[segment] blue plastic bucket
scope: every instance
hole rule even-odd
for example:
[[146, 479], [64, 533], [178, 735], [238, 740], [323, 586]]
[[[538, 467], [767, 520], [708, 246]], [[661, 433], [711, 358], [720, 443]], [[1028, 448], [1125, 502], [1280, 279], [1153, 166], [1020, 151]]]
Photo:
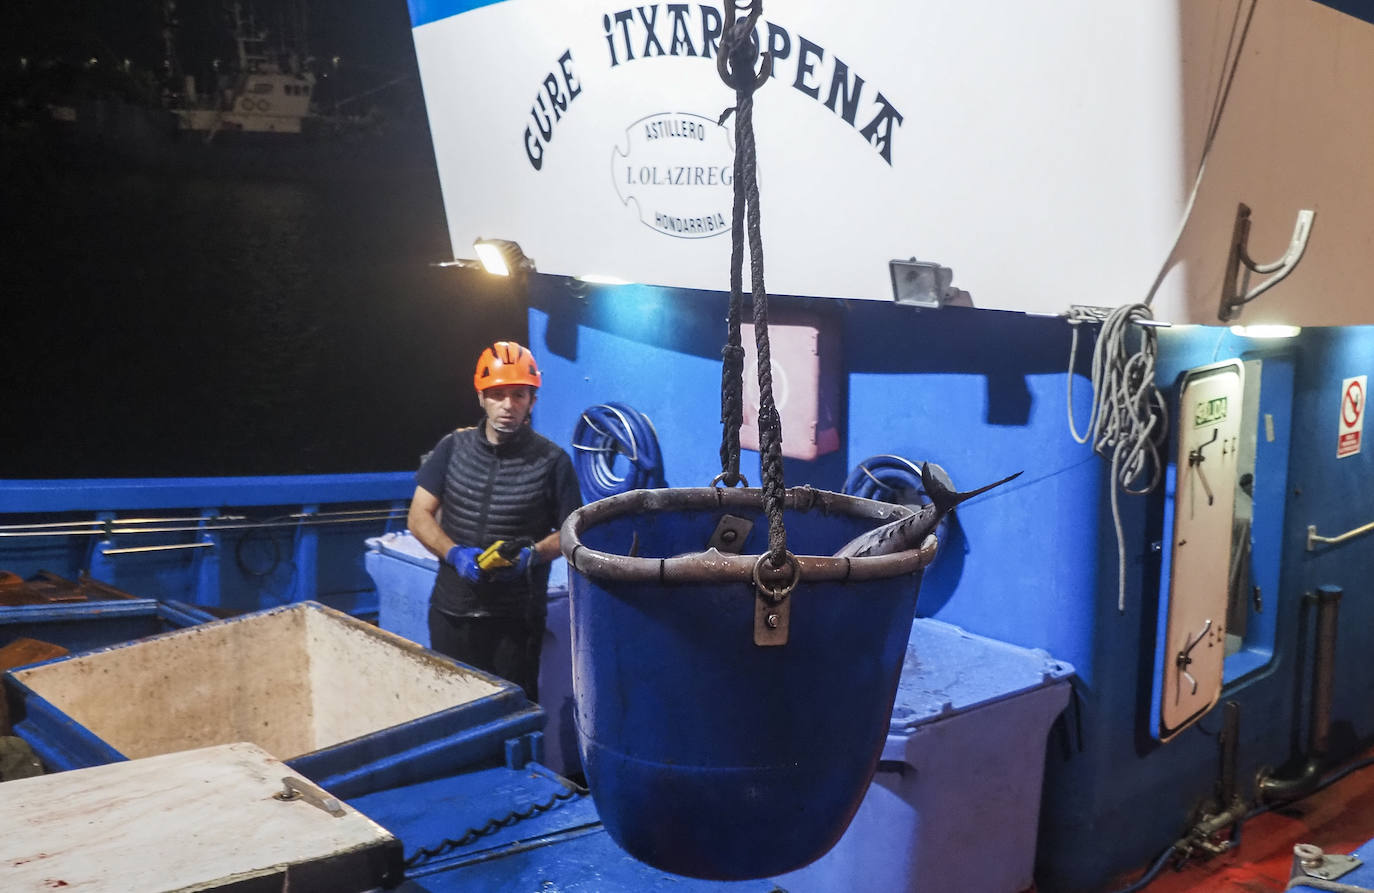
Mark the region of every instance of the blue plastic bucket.
[[[787, 491], [785, 518], [789, 550], [795, 554], [800, 579], [790, 596], [787, 644], [769, 647], [755, 645], [755, 564], [767, 548], [767, 526], [757, 489], [701, 488], [633, 491], [600, 500], [573, 513], [561, 531], [570, 569], [575, 718], [585, 772], [607, 831], [631, 855], [662, 870], [695, 877], [736, 881], [795, 870], [821, 856], [841, 837], [863, 798], [883, 746], [908, 639], [922, 570], [935, 555], [934, 537], [917, 549], [868, 559], [829, 557], [853, 537], [911, 512], [903, 507], [804, 487]], [[755, 522], [739, 554], [701, 553], [726, 514]]]

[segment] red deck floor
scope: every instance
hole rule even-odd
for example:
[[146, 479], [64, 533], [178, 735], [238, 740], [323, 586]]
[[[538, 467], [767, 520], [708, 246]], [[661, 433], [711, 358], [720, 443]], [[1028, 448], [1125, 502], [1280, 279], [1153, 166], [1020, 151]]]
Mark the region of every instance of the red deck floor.
[[[1191, 861], [1180, 870], [1166, 867], [1142, 893], [1281, 893], [1287, 884], [1292, 861], [1292, 848], [1297, 843], [1313, 843], [1329, 853], [1351, 853], [1374, 837], [1374, 766], [1369, 766], [1306, 798], [1262, 814], [1245, 823], [1238, 848], [1205, 861]], [[1141, 875], [1144, 869], [1121, 877], [1104, 889], [1110, 891], [1126, 887]]]

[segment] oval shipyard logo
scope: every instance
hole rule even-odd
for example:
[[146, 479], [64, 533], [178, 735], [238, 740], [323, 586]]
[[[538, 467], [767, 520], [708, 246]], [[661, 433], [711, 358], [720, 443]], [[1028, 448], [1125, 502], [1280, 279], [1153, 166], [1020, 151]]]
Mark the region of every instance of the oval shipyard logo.
[[688, 113], [658, 113], [633, 122], [626, 130], [626, 148], [614, 147], [612, 158], [613, 182], [623, 205], [634, 206], [642, 223], [660, 233], [679, 238], [709, 238], [731, 231], [734, 150], [730, 130], [707, 117]]

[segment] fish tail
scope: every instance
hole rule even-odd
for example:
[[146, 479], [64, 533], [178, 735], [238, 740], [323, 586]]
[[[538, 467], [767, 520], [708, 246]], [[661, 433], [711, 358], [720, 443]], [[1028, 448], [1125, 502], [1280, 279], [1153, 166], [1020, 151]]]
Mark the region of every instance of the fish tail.
[[942, 515], [950, 511], [963, 502], [1012, 480], [1023, 472], [1019, 471], [1003, 479], [971, 491], [956, 492], [941, 482], [930, 472], [928, 463], [922, 463], [921, 478], [924, 491]]

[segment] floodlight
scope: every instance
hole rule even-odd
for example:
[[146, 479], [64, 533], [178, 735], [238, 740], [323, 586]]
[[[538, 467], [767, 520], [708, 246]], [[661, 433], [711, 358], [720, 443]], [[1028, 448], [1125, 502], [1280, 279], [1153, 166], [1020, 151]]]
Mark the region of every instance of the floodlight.
[[968, 294], [952, 286], [952, 270], [933, 262], [918, 260], [913, 257], [908, 260], [890, 260], [889, 266], [895, 302], [929, 308], [938, 308], [951, 303], [967, 303]]
[[517, 273], [531, 272], [535, 270], [534, 262], [524, 254], [518, 243], [510, 240], [477, 238], [473, 244], [478, 258], [487, 272], [496, 275], [507, 276]]

